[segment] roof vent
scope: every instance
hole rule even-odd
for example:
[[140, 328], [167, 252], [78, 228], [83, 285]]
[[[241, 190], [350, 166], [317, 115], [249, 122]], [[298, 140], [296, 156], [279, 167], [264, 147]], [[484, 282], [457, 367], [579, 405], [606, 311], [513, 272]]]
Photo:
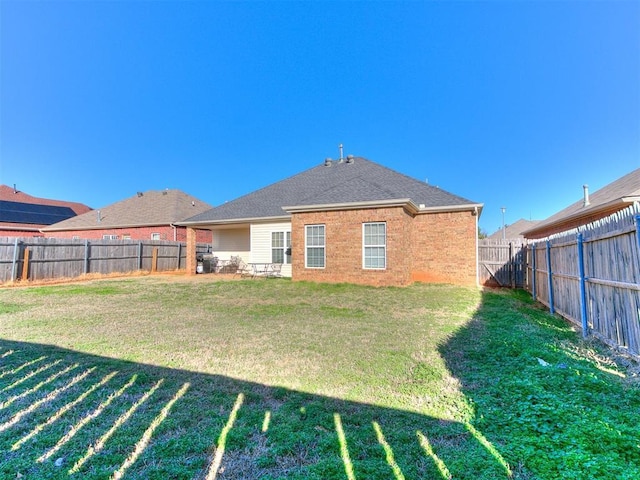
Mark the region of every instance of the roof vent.
[[193, 201], [191, 202], [192, 206], [195, 206], [195, 201]]
[[19, 193], [18, 192], [15, 182], [13, 185], [13, 193], [15, 194]]
[[329, 167], [332, 165], [332, 161], [331, 158], [327, 157], [324, 161], [324, 166]]
[[346, 163], [348, 164], [352, 164], [354, 161], [354, 155], [350, 155], [352, 154], [348, 155], [347, 156]]
[[586, 207], [590, 205], [589, 194], [588, 185], [586, 184], [583, 185], [584, 194], [583, 207]]
[[137, 195], [138, 197], [142, 197], [143, 195], [143, 193], [139, 191], [138, 190]]
[[167, 195], [168, 192], [166, 190], [162, 192], [162, 195]]

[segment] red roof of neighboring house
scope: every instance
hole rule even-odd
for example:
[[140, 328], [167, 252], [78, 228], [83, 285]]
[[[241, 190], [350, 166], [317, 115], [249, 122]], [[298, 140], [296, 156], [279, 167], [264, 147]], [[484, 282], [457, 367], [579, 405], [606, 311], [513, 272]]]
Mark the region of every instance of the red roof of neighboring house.
[[[6, 185], [0, 185], [0, 202], [12, 202], [12, 205], [26, 204], [27, 205], [38, 205], [69, 208], [77, 215], [85, 213], [92, 209], [88, 206], [77, 202], [73, 202], [35, 197]], [[41, 228], [49, 224], [38, 223], [34, 223], [30, 221], [21, 222], [17, 221], [3, 221], [0, 217], [0, 231], [5, 230], [36, 232]]]
[[60, 200], [41, 198], [29, 195], [19, 190], [14, 190], [14, 188], [6, 185], [0, 185], [0, 200], [25, 203], [31, 204], [60, 206], [69, 207], [78, 215], [88, 212], [92, 209], [86, 205], [79, 203]]

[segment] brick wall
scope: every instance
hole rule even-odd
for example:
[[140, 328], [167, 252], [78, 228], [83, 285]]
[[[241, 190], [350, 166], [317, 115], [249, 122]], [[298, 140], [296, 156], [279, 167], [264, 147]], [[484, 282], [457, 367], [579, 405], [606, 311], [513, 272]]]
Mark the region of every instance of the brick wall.
[[477, 284], [477, 248], [476, 241], [477, 235], [476, 218], [472, 213], [468, 212], [454, 212], [432, 213], [417, 215], [414, 219], [412, 231], [412, 266], [411, 277], [413, 281], [452, 283], [460, 285], [468, 285], [473, 286]]
[[[407, 234], [411, 220], [410, 215], [401, 207], [323, 212], [300, 213], [292, 215], [292, 276], [294, 280], [305, 280], [327, 282], [346, 282], [379, 286], [388, 285], [406, 285], [410, 282], [409, 268], [411, 256], [407, 254], [409, 247], [409, 238]], [[383, 270], [364, 269], [362, 257], [362, 225], [366, 222], [387, 222], [387, 268]], [[305, 268], [305, 225], [325, 224], [326, 262], [324, 269], [315, 269]]]
[[[295, 213], [292, 217], [292, 276], [294, 280], [302, 280], [326, 282], [346, 282], [379, 286], [406, 285], [414, 281], [443, 282], [464, 285], [476, 285], [476, 237], [477, 233], [475, 217], [469, 212], [425, 214], [413, 216], [400, 207], [322, 212]], [[387, 268], [383, 270], [364, 269], [362, 265], [362, 225], [366, 222], [387, 222]], [[325, 224], [325, 269], [305, 268], [305, 225]]]
[[[174, 228], [168, 225], [163, 226], [144, 227], [124, 228], [117, 228], [90, 230], [45, 232], [45, 237], [64, 238], [70, 238], [77, 236], [81, 239], [102, 239], [104, 235], [117, 235], [119, 239], [123, 239], [123, 236], [129, 235], [131, 240], [150, 240], [152, 233], [160, 233], [160, 240], [186, 242], [187, 238], [187, 231], [185, 227], [176, 227], [174, 236]], [[209, 230], [197, 230], [196, 241], [199, 243], [212, 243], [212, 232]]]

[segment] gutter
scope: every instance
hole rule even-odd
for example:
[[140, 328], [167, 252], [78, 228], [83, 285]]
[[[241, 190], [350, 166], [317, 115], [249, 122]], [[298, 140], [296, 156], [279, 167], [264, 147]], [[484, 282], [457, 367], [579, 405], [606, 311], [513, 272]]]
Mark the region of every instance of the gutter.
[[529, 235], [536, 235], [537, 232], [542, 232], [550, 228], [560, 227], [566, 223], [570, 223], [585, 217], [602, 212], [604, 212], [618, 206], [622, 207], [630, 205], [636, 202], [640, 201], [640, 197], [636, 196], [631, 196], [629, 197], [623, 197], [601, 204], [595, 206], [587, 207], [573, 214], [547, 223], [544, 221], [538, 224], [534, 227], [528, 230], [523, 231], [522, 235], [527, 238], [530, 238]]
[[408, 198], [396, 199], [386, 200], [353, 202], [343, 203], [321, 204], [288, 206], [284, 206], [281, 208], [289, 213], [311, 212], [322, 211], [349, 210], [367, 208], [390, 207], [395, 207], [402, 206], [415, 213], [420, 212], [420, 207], [415, 204], [412, 200]]
[[234, 218], [230, 219], [207, 220], [195, 221], [188, 222], [186, 221], [180, 222], [176, 222], [176, 225], [181, 226], [188, 226], [192, 227], [201, 226], [224, 225], [235, 224], [265, 222], [280, 220], [289, 221], [291, 216], [285, 215], [282, 216], [260, 217]]
[[355, 202], [331, 204], [322, 204], [295, 206], [286, 206], [282, 208], [289, 213], [293, 213], [323, 211], [348, 210], [367, 208], [392, 207], [396, 207], [400, 206], [405, 208], [411, 213], [415, 214], [444, 212], [467, 211], [471, 211], [479, 215], [484, 205], [480, 204], [447, 205], [443, 206], [427, 207], [423, 204], [417, 205], [408, 197], [403, 199], [397, 199], [377, 201]]
[[158, 227], [167, 225], [172, 226], [172, 223], [153, 223], [149, 224], [139, 224], [109, 225], [105, 224], [90, 226], [73, 226], [50, 228], [44, 228], [40, 230], [44, 232], [67, 231], [71, 231], [76, 230], [80, 231], [85, 230], [105, 230], [119, 228], [126, 228], [149, 227]]

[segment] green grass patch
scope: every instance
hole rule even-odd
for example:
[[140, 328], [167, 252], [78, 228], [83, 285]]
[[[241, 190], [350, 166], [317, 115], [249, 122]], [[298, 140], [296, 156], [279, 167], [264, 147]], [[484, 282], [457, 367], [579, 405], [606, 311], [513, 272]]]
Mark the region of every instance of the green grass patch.
[[595, 342], [582, 342], [566, 322], [543, 311], [524, 292], [485, 292], [442, 285], [417, 285], [407, 288], [376, 288], [281, 281], [195, 282], [178, 278], [147, 277], [124, 281], [96, 281], [67, 285], [7, 289], [0, 292], [0, 478], [108, 478], [119, 471], [126, 478], [206, 478], [222, 450], [217, 479], [344, 479], [350, 475], [359, 479], [419, 478], [494, 479], [623, 479], [640, 478], [639, 429], [636, 415], [640, 407], [640, 391]]

